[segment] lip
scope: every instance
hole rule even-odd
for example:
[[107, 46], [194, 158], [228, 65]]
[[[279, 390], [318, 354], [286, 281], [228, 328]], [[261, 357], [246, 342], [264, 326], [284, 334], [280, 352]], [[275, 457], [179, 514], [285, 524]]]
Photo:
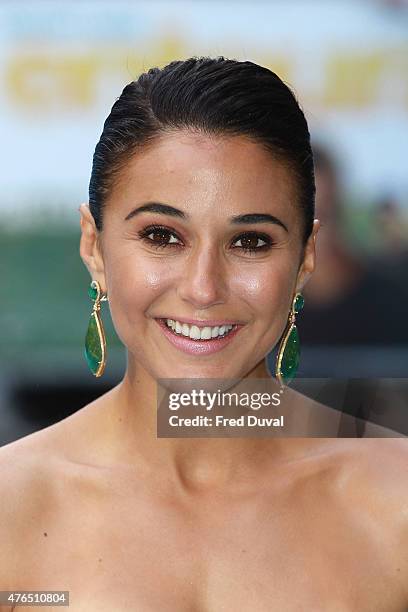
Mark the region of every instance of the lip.
[[[233, 329], [226, 336], [202, 341], [191, 339], [182, 335], [175, 335], [167, 326], [164, 319], [154, 318], [165, 336], [173, 346], [187, 354], [198, 355], [205, 355], [217, 352], [225, 348], [232, 341], [242, 328], [244, 324], [229, 323], [237, 326]], [[189, 324], [206, 323], [207, 326], [213, 326], [221, 324], [219, 323], [212, 323], [205, 321], [194, 321]], [[181, 319], [176, 319], [181, 322], [186, 323], [189, 320]], [[223, 322], [222, 324], [227, 324]]]

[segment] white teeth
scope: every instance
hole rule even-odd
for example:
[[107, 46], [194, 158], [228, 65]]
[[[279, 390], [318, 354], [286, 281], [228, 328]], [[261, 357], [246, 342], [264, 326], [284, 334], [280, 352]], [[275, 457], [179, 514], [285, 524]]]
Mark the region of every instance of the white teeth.
[[189, 325], [185, 323], [180, 323], [179, 321], [171, 319], [166, 319], [166, 323], [168, 327], [178, 334], [181, 334], [194, 340], [207, 340], [225, 335], [234, 327], [230, 324], [219, 326], [199, 328], [197, 325]]
[[212, 334], [211, 329], [211, 327], [206, 327], [201, 330], [201, 339], [206, 339], [204, 340], [210, 339]]
[[198, 327], [194, 325], [192, 325], [190, 330], [189, 337], [196, 340], [200, 339], [200, 331]]
[[188, 324], [183, 324], [181, 330], [182, 334], [187, 337], [189, 337], [190, 333], [190, 329]]

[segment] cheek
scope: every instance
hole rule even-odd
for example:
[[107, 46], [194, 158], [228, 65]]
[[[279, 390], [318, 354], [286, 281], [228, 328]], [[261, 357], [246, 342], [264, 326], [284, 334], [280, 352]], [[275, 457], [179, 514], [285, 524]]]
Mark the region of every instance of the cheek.
[[235, 278], [233, 287], [234, 293], [239, 294], [241, 298], [248, 304], [256, 315], [257, 319], [267, 321], [276, 320], [279, 324], [279, 320], [283, 315], [286, 317], [289, 311], [292, 292], [296, 276], [296, 271], [293, 267], [293, 262], [288, 259], [285, 261], [269, 261], [240, 267]]
[[133, 253], [116, 254], [113, 258], [107, 258], [109, 263], [105, 267], [105, 275], [112, 318], [116, 331], [123, 341], [123, 334], [127, 335], [127, 328], [142, 321], [152, 302], [171, 285], [173, 276], [168, 266], [162, 259], [150, 259]]

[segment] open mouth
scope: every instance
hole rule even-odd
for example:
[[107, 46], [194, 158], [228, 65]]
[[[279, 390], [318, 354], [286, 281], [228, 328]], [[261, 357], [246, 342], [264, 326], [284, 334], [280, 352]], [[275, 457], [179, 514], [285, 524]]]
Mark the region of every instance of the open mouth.
[[174, 319], [162, 318], [155, 318], [156, 323], [158, 324], [167, 340], [177, 349], [188, 354], [198, 356], [208, 355], [222, 350], [230, 344], [238, 333], [245, 327], [245, 324], [237, 323], [226, 323], [215, 325], [205, 325], [205, 321], [200, 322], [200, 325], [186, 323], [182, 321], [178, 321]]
[[191, 325], [171, 319], [162, 319], [160, 320], [175, 336], [183, 336], [194, 341], [205, 341], [221, 339], [227, 336], [235, 330], [239, 326], [230, 324], [211, 326], [203, 326]]

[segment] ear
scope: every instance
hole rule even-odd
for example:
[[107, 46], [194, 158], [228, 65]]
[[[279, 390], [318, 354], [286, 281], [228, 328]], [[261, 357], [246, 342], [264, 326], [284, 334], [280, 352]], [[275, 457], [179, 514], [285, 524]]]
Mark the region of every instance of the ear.
[[312, 232], [305, 246], [304, 253], [304, 257], [301, 265], [299, 269], [296, 286], [296, 291], [300, 293], [314, 271], [316, 260], [316, 240], [317, 234], [321, 225], [320, 221], [318, 219], [314, 219]]
[[84, 203], [79, 206], [81, 231], [80, 248], [80, 255], [91, 276], [92, 280], [97, 280], [99, 283], [103, 292], [106, 292], [106, 284], [104, 270], [104, 264], [101, 245], [100, 234], [96, 226], [88, 204]]

